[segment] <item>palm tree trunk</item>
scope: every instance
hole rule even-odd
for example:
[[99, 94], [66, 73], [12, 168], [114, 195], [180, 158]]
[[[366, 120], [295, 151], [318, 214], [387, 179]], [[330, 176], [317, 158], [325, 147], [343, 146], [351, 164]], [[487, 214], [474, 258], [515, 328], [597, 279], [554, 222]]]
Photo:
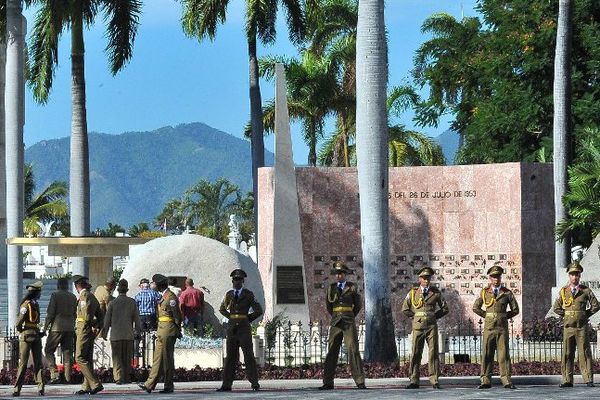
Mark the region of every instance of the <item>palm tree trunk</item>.
[[[574, 0], [560, 0], [555, 57], [554, 86], [553, 156], [554, 160], [554, 186], [555, 220], [556, 224], [568, 217], [567, 212], [562, 200], [568, 189], [568, 178], [567, 169], [571, 159], [571, 132], [572, 126], [571, 117], [571, 59], [572, 37], [572, 19], [574, 4]], [[570, 254], [571, 240], [569, 236], [561, 242], [557, 241], [555, 245], [555, 262], [557, 283], [563, 278], [562, 270], [570, 261]]]
[[[7, 0], [7, 32], [5, 106], [5, 131], [6, 205], [7, 217], [6, 221], [7, 237], [17, 237], [22, 236], [23, 228], [24, 196], [23, 136], [24, 114], [24, 39], [26, 28], [22, 11], [21, 0]], [[7, 250], [8, 311], [8, 326], [13, 327], [15, 325], [21, 297], [22, 287], [22, 248], [18, 246], [9, 246]]]
[[254, 200], [254, 221], [255, 245], [257, 249], [259, 240], [258, 229], [258, 168], [264, 167], [264, 138], [263, 133], [264, 129], [263, 122], [262, 103], [259, 82], [259, 69], [257, 55], [257, 48], [256, 33], [249, 34], [248, 41], [249, 63], [249, 91], [250, 99], [251, 127], [252, 131], [251, 140], [252, 172]]
[[[6, 42], [0, 42], [0, 240], [4, 244], [7, 237], [6, 226], [6, 160], [5, 153], [6, 149], [5, 144], [5, 96], [6, 60]], [[6, 245], [0, 245], [0, 278], [6, 278]]]
[[317, 156], [316, 152], [317, 138], [317, 123], [314, 118], [311, 118], [309, 122], [308, 130], [309, 131], [305, 133], [308, 135], [308, 144], [309, 148], [308, 159], [308, 166], [316, 166]]
[[[75, 10], [71, 28], [72, 40], [71, 46], [72, 76], [72, 114], [70, 160], [70, 188], [69, 192], [70, 202], [70, 213], [71, 235], [76, 237], [89, 235], [90, 229], [90, 206], [89, 157], [87, 127], [84, 61], [83, 23], [81, 10]], [[88, 276], [88, 265], [84, 258], [78, 257], [73, 259], [73, 273]], [[79, 7], [83, 2], [75, 2]]]
[[391, 311], [389, 278], [389, 214], [388, 191], [388, 126], [386, 102], [387, 90], [387, 49], [384, 18], [384, 0], [359, 0], [357, 32], [357, 68], [356, 87], [357, 91], [356, 140], [358, 177], [360, 200], [362, 251], [364, 269], [366, 333], [365, 340], [365, 362], [386, 362], [396, 360], [395, 343], [394, 324]]

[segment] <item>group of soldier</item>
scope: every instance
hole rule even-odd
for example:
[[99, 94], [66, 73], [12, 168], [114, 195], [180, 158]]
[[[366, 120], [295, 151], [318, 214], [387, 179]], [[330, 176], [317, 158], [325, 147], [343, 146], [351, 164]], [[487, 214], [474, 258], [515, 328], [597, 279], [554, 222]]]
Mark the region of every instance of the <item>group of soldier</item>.
[[[508, 389], [516, 389], [511, 379], [511, 366], [508, 321], [519, 314], [519, 306], [512, 291], [502, 285], [503, 267], [495, 265], [487, 270], [489, 285], [481, 290], [473, 305], [473, 312], [484, 319], [482, 346], [482, 357], [479, 389], [491, 389], [491, 377], [495, 355], [499, 364], [501, 384]], [[593, 387], [592, 357], [588, 327], [589, 317], [600, 310], [600, 305], [592, 290], [580, 282], [583, 269], [578, 262], [573, 262], [567, 268], [569, 283], [560, 289], [560, 293], [553, 306], [554, 312], [564, 318], [561, 388], [573, 387], [573, 374], [575, 351], [579, 353], [579, 364], [583, 379], [588, 387]], [[428, 362], [429, 378], [433, 388], [440, 389], [439, 343], [437, 321], [449, 313], [449, 308], [440, 290], [430, 282], [435, 272], [431, 267], [424, 267], [418, 272], [419, 284], [408, 291], [402, 307], [402, 313], [412, 321], [412, 350], [409, 365], [409, 383], [405, 389], [418, 389], [420, 384], [420, 366], [425, 343], [429, 346]], [[345, 280], [350, 270], [342, 262], [335, 262], [336, 281], [327, 288], [327, 309], [331, 316], [328, 353], [325, 360], [322, 391], [334, 389], [334, 373], [342, 340], [346, 343], [351, 372], [358, 389], [366, 389], [362, 361], [360, 357], [355, 319], [360, 310], [361, 300], [355, 284]]]
[[[114, 378], [117, 384], [130, 383], [134, 338], [139, 334], [141, 325], [135, 300], [127, 296], [128, 282], [122, 278], [117, 285], [118, 296], [109, 302], [111, 286], [93, 294], [87, 277], [77, 275], [72, 278], [78, 297], [69, 291], [68, 279], [58, 279], [57, 290], [51, 297], [45, 322], [40, 330], [40, 311], [38, 302], [43, 284], [39, 281], [27, 286], [27, 292], [20, 307], [16, 327], [19, 332], [19, 365], [13, 395], [20, 396], [30, 353], [33, 357], [33, 370], [39, 396], [46, 394], [42, 368], [42, 337], [47, 334], [45, 352], [51, 375], [51, 384], [60, 382], [54, 354], [59, 344], [63, 353], [65, 381], [71, 382], [71, 359], [72, 345], [75, 340], [75, 359], [84, 378], [82, 386], [76, 394], [95, 394], [105, 389], [93, 371], [93, 344], [98, 335], [106, 339], [110, 330]], [[334, 377], [341, 345], [345, 343], [352, 375], [358, 389], [366, 389], [363, 363], [360, 355], [356, 322], [362, 303], [357, 285], [345, 279], [351, 271], [343, 262], [335, 262], [334, 269], [336, 280], [326, 289], [326, 307], [331, 319], [321, 390], [334, 390]], [[473, 305], [473, 311], [484, 320], [480, 389], [491, 389], [491, 375], [495, 354], [499, 364], [501, 382], [505, 388], [512, 389], [508, 321], [519, 313], [519, 306], [512, 291], [502, 285], [503, 268], [497, 264], [487, 270], [489, 285], [481, 291]], [[600, 309], [600, 305], [591, 290], [580, 283], [582, 268], [576, 261], [568, 266], [569, 283], [561, 289], [553, 307], [555, 313], [564, 318], [562, 369], [563, 381], [559, 387], [573, 387], [574, 354], [578, 350], [580, 370], [587, 386], [593, 387], [592, 356], [588, 333], [588, 318]], [[438, 329], [437, 321], [450, 311], [440, 289], [430, 283], [434, 272], [429, 266], [419, 270], [419, 284], [408, 292], [402, 307], [403, 314], [412, 320], [412, 351], [409, 365], [410, 381], [406, 389], [418, 389], [420, 382], [419, 368], [425, 343], [429, 346], [429, 377], [433, 388], [440, 389]], [[225, 295], [219, 310], [228, 320], [226, 336], [226, 354], [222, 386], [216, 391], [231, 391], [241, 347], [244, 357], [246, 375], [254, 391], [259, 390], [258, 372], [252, 345], [251, 323], [264, 313], [253, 292], [244, 287], [246, 273], [239, 268], [231, 272], [232, 287]], [[174, 349], [176, 340], [181, 337], [182, 317], [177, 296], [170, 290], [168, 278], [156, 273], [152, 278], [156, 291], [162, 296], [156, 309], [158, 322], [152, 367], [147, 380], [137, 386], [151, 394], [162, 375], [164, 384], [162, 393], [173, 393]]]

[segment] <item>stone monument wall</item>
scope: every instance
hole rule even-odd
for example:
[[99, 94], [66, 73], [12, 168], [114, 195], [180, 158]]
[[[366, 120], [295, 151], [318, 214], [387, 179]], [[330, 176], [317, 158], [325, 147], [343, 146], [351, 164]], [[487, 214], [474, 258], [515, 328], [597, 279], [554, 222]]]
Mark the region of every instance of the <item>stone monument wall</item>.
[[[507, 163], [487, 165], [391, 168], [389, 196], [390, 210], [390, 283], [392, 288], [394, 317], [397, 323], [405, 323], [401, 313], [401, 305], [408, 291], [417, 281], [416, 271], [427, 264], [437, 271], [432, 283], [443, 290], [452, 310], [443, 323], [453, 327], [461, 320], [471, 318], [475, 323], [480, 320], [471, 310], [474, 299], [487, 284], [486, 270], [497, 261], [507, 270], [503, 281], [515, 294], [523, 312], [515, 321], [515, 329], [520, 330], [521, 321], [544, 316], [549, 308], [551, 288], [554, 284], [554, 263], [552, 169], [550, 164]], [[345, 261], [354, 272], [349, 278], [363, 287], [357, 172], [355, 168], [308, 168], [296, 168], [296, 173], [308, 300], [311, 320], [329, 321], [325, 306], [325, 287], [336, 279], [331, 274], [333, 261]], [[272, 231], [270, 224], [276, 223], [269, 208], [272, 203], [273, 168], [262, 168], [259, 173], [259, 237], [258, 262], [263, 282], [268, 284], [271, 271], [272, 240], [267, 233]]]

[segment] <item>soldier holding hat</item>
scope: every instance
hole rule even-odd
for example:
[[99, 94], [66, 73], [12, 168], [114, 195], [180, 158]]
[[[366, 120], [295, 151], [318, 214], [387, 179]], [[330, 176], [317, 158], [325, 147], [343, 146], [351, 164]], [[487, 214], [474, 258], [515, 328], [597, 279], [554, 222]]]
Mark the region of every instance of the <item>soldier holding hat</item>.
[[77, 306], [76, 331], [76, 344], [75, 357], [77, 362], [84, 377], [81, 390], [74, 393], [80, 395], [95, 394], [103, 390], [104, 388], [95, 375], [93, 367], [93, 348], [95, 339], [99, 331], [102, 327], [102, 317], [99, 302], [90, 290], [90, 286], [87, 277], [76, 274], [73, 278], [74, 285], [79, 295]]
[[356, 284], [346, 281], [346, 275], [351, 272], [343, 262], [336, 262], [334, 266], [336, 281], [327, 288], [326, 301], [327, 310], [331, 316], [328, 344], [328, 352], [324, 363], [323, 384], [319, 390], [330, 390], [334, 388], [334, 376], [342, 341], [346, 344], [352, 376], [358, 389], [366, 389], [362, 360], [359, 351], [358, 335], [355, 320], [361, 308], [361, 298]]
[[181, 331], [182, 318], [177, 297], [173, 292], [168, 289], [168, 278], [161, 274], [156, 274], [152, 277], [152, 281], [156, 284], [156, 289], [162, 296], [157, 307], [158, 324], [157, 333], [152, 366], [148, 379], [144, 384], [138, 384], [139, 387], [149, 393], [154, 390], [161, 375], [164, 375], [164, 386], [160, 393], [171, 393], [174, 391], [173, 376], [175, 368], [174, 359], [174, 349], [176, 340], [182, 336]]
[[583, 269], [577, 261], [573, 261], [568, 267], [569, 283], [561, 289], [558, 297], [554, 303], [553, 309], [555, 313], [564, 318], [563, 339], [562, 369], [563, 381], [559, 386], [563, 388], [573, 387], [573, 369], [576, 348], [579, 355], [579, 365], [583, 379], [589, 387], [593, 387], [592, 353], [590, 344], [588, 323], [589, 317], [600, 310], [600, 305], [593, 292], [590, 288], [579, 283]]
[[[508, 389], [516, 389], [511, 380], [511, 363], [509, 349], [509, 341], [508, 320], [519, 314], [519, 307], [512, 291], [501, 285], [501, 278], [504, 271], [502, 267], [494, 264], [487, 272], [490, 284], [487, 288], [482, 289], [480, 295], [474, 302], [473, 311], [484, 320], [483, 349], [481, 371], [481, 383], [479, 389], [491, 389], [491, 376], [493, 367], [494, 355], [496, 351], [500, 370], [500, 376], [503, 386]], [[485, 306], [485, 310], [481, 307]]]
[[69, 280], [63, 277], [58, 279], [57, 284], [57, 290], [51, 296], [47, 309], [46, 317], [43, 330], [45, 333], [49, 330], [44, 350], [47, 362], [50, 369], [51, 378], [50, 383], [55, 384], [60, 383], [59, 374], [56, 365], [55, 353], [59, 345], [63, 356], [64, 376], [67, 383], [71, 383], [72, 363], [72, 356], [77, 308], [77, 297], [69, 291]]
[[38, 394], [44, 396], [44, 382], [42, 366], [42, 353], [41, 334], [39, 329], [40, 317], [40, 310], [38, 302], [43, 284], [40, 280], [26, 286], [28, 291], [23, 300], [19, 310], [19, 315], [16, 324], [16, 328], [19, 333], [19, 362], [15, 386], [14, 387], [13, 396], [20, 396], [20, 392], [24, 381], [29, 358], [29, 354], [31, 350], [33, 358], [34, 377], [38, 387]]
[[110, 329], [110, 334], [113, 368], [113, 376], [117, 384], [126, 384], [131, 382], [131, 367], [133, 352], [134, 337], [138, 336], [141, 330], [141, 323], [136, 303], [134, 299], [127, 296], [128, 286], [128, 281], [122, 278], [117, 285], [118, 296], [112, 301], [108, 305], [107, 311], [104, 320], [103, 338], [106, 340], [107, 335]]
[[447, 304], [438, 288], [430, 285], [431, 277], [435, 273], [431, 267], [424, 267], [419, 272], [419, 286], [411, 289], [407, 295], [402, 308], [403, 314], [412, 320], [412, 355], [409, 368], [410, 374], [410, 384], [405, 388], [410, 389], [419, 388], [420, 366], [425, 342], [426, 340], [429, 348], [429, 370], [430, 380], [434, 388], [439, 389], [439, 378], [440, 374], [438, 332], [437, 320], [448, 314], [449, 310]]
[[258, 373], [253, 349], [251, 329], [251, 322], [255, 320], [264, 313], [261, 306], [256, 300], [253, 292], [243, 287], [244, 280], [247, 276], [246, 272], [240, 269], [235, 269], [231, 274], [233, 288], [226, 293], [219, 310], [222, 315], [229, 319], [226, 340], [226, 358], [223, 373], [223, 382], [221, 387], [216, 391], [231, 391], [235, 370], [239, 361], [239, 352], [240, 346], [243, 351], [247, 377], [251, 384], [253, 390], [258, 391], [260, 387], [258, 380]]

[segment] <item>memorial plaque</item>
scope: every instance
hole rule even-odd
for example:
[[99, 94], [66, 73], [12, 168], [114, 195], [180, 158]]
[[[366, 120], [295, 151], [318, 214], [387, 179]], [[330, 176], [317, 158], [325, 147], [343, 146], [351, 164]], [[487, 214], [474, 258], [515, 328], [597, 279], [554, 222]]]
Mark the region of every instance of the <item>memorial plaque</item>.
[[277, 296], [277, 304], [304, 304], [305, 302], [303, 279], [303, 266], [277, 266], [276, 272]]

